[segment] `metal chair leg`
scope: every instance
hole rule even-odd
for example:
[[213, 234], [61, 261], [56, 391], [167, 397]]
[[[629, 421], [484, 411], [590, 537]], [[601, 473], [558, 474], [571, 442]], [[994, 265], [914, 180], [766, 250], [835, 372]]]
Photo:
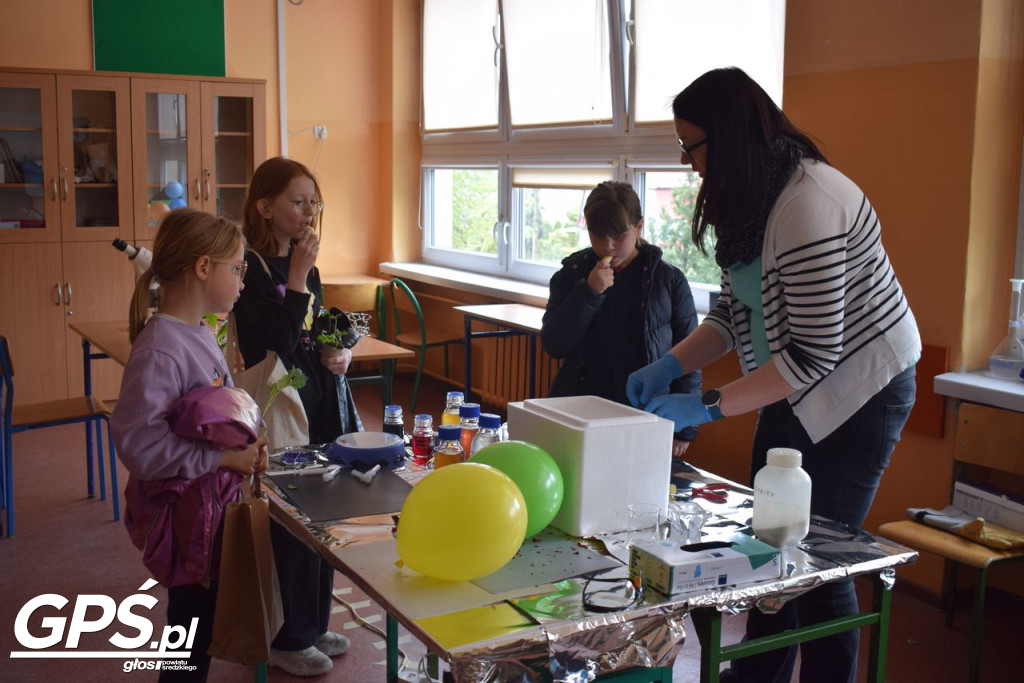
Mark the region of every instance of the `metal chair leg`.
[[969, 661], [969, 668], [968, 683], [975, 683], [979, 680], [981, 659], [983, 644], [984, 610], [987, 576], [987, 566], [978, 571], [976, 579]]
[[120, 521], [119, 502], [120, 497], [117, 474], [117, 466], [116, 451], [111, 432], [109, 419], [105, 419], [107, 430], [111, 488], [114, 516], [114, 521]]
[[96, 464], [98, 472], [100, 493], [100, 500], [106, 500], [106, 485], [105, 466], [103, 452], [102, 431], [99, 418], [90, 421], [95, 434], [96, 452]]
[[411, 408], [414, 415], [415, 415], [418, 395], [426, 354], [426, 349], [421, 349], [418, 362], [412, 398]]

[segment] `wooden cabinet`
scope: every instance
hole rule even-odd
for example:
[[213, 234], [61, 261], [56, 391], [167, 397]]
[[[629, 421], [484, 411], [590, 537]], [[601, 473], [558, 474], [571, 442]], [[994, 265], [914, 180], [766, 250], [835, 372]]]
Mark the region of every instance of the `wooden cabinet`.
[[256, 167], [265, 157], [265, 85], [258, 83], [196, 81], [155, 78], [132, 78], [132, 116], [136, 239], [153, 239], [161, 215], [169, 209], [187, 205], [231, 218], [241, 223], [243, 202], [248, 183]]
[[[0, 73], [0, 297], [0, 333], [10, 338], [16, 371], [17, 404], [82, 394], [82, 339], [67, 327], [69, 322], [127, 319], [135, 272], [126, 256], [110, 246], [115, 236], [151, 247], [160, 210], [177, 198], [191, 206], [241, 219], [242, 201], [253, 170], [265, 157], [265, 85], [260, 82], [182, 78], [135, 74], [62, 73], [19, 70]], [[93, 389], [102, 399], [117, 396], [121, 371], [113, 362], [93, 364]]]
[[4, 175], [0, 190], [0, 243], [51, 241], [110, 241], [115, 237], [132, 237], [131, 199], [129, 89], [127, 79], [102, 76], [13, 73], [0, 75], [0, 153], [3, 157]]

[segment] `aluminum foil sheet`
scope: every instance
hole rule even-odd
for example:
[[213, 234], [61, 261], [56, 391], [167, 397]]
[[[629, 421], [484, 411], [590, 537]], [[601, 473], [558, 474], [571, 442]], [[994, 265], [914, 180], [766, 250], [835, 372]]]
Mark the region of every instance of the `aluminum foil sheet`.
[[[861, 574], [877, 574], [886, 588], [891, 588], [895, 579], [894, 567], [915, 562], [918, 553], [898, 544], [815, 517], [809, 537], [798, 546], [782, 550], [782, 576], [777, 580], [666, 596], [648, 588], [622, 607], [605, 612], [587, 611], [587, 577], [562, 580], [546, 593], [508, 601], [536, 622], [537, 627], [515, 628], [480, 641], [444, 651], [429, 633], [405, 623], [416, 636], [447, 660], [458, 683], [530, 683], [552, 680], [556, 683], [589, 683], [601, 675], [634, 667], [670, 666], [685, 641], [686, 615], [692, 609], [715, 609], [724, 614], [737, 614], [756, 607], [767, 613], [775, 612], [790, 600], [826, 582], [842, 580]], [[389, 516], [347, 520], [343, 523], [315, 524], [281, 499], [275, 514], [302, 531], [318, 546], [318, 552], [332, 560], [331, 551], [350, 544], [374, 541], [375, 537], [390, 536], [392, 521]], [[717, 507], [720, 520], [749, 519], [749, 505]], [[373, 577], [361, 577], [360, 585], [373, 596]], [[719, 524], [710, 524], [712, 534]], [[732, 520], [728, 526], [741, 526]]]

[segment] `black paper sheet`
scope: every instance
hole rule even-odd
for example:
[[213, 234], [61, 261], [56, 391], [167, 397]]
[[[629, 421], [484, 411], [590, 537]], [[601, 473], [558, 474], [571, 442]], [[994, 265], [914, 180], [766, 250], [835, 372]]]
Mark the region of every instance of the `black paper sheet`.
[[349, 469], [345, 469], [330, 481], [324, 482], [321, 475], [280, 474], [270, 477], [286, 498], [313, 522], [323, 522], [370, 515], [400, 512], [406, 498], [412, 486], [390, 470], [381, 470], [368, 485], [354, 477]]

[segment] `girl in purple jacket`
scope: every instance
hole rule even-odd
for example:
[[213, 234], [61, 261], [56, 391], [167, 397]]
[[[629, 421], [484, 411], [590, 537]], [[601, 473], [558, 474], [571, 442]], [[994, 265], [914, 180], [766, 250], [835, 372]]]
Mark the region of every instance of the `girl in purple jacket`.
[[[111, 420], [118, 455], [131, 474], [126, 489], [126, 525], [153, 576], [168, 588], [167, 623], [189, 629], [194, 618], [199, 620], [186, 669], [161, 671], [160, 680], [206, 681], [210, 660], [206, 652], [211, 640], [216, 593], [217, 541], [221, 526], [223, 506], [237, 497], [244, 475], [262, 474], [268, 463], [264, 436], [248, 446], [226, 450], [177, 435], [168, 420], [168, 411], [174, 402], [199, 387], [231, 385], [226, 363], [213, 334], [203, 320], [205, 313], [229, 311], [239, 296], [245, 271], [244, 240], [238, 228], [228, 221], [194, 209], [183, 208], [169, 213], [162, 221], [154, 244], [152, 267], [138, 279], [132, 300], [129, 333], [134, 345], [124, 373], [120, 395]], [[150, 285], [155, 279], [161, 286], [160, 311], [145, 321]], [[210, 486], [194, 484], [199, 479], [209, 480]], [[195, 529], [204, 529], [209, 533], [195, 534]]]

